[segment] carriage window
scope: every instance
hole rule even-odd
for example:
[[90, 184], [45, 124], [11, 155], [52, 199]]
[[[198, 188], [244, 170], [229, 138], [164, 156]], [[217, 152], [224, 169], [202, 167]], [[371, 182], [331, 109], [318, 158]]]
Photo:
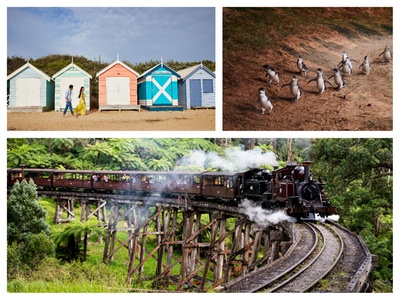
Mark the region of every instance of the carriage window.
[[20, 173], [11, 173], [11, 178], [14, 179], [22, 177], [22, 174]]
[[65, 174], [63, 173], [54, 173], [54, 179], [57, 180], [64, 179], [65, 178]]
[[213, 178], [208, 176], [204, 176], [203, 179], [203, 185], [206, 186], [213, 185]]
[[164, 175], [155, 175], [154, 178], [154, 182], [157, 183], [164, 183], [166, 179]]
[[196, 184], [200, 184], [200, 176], [196, 175], [194, 176], [193, 177], [193, 182]]
[[191, 184], [191, 177], [188, 175], [181, 175], [180, 177], [179, 175], [178, 183], [183, 184]]
[[214, 185], [220, 186], [224, 186], [225, 184], [225, 177], [221, 176], [217, 177], [216, 177], [214, 181]]
[[226, 187], [228, 188], [232, 188], [233, 186], [233, 178], [231, 177], [229, 177], [226, 182]]
[[134, 182], [140, 182], [141, 180], [141, 179], [140, 175], [135, 175], [131, 176], [131, 181]]
[[153, 175], [144, 175], [146, 176], [142, 176], [142, 182], [145, 183], [153, 183], [157, 182], [155, 180], [155, 176]]

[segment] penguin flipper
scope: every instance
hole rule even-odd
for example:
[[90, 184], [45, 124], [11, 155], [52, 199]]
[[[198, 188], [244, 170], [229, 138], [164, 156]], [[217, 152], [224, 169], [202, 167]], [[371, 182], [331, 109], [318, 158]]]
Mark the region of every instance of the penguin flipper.
[[329, 81], [325, 80], [323, 81], [326, 83], [327, 83], [332, 86], [332, 85]]
[[312, 79], [309, 81], [307, 82], [309, 83], [313, 81], [314, 81], [318, 80], [315, 78], [313, 79]]

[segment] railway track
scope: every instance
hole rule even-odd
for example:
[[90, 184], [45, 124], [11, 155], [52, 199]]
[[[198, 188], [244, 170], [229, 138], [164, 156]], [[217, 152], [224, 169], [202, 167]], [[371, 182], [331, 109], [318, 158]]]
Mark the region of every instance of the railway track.
[[276, 260], [271, 263], [256, 270], [229, 282], [224, 285], [225, 292], [256, 292], [262, 289], [281, 278], [294, 269], [312, 254], [318, 245], [318, 234], [314, 228], [306, 223], [298, 223], [295, 228], [295, 236], [297, 236], [295, 243], [291, 246], [286, 255]]
[[225, 284], [225, 292], [274, 292], [278, 293], [289, 292], [352, 292], [359, 281], [356, 277], [371, 270], [367, 266], [368, 251], [360, 238], [339, 225], [330, 222], [325, 224], [317, 223], [301, 223], [295, 225], [298, 238], [296, 242], [285, 256], [274, 262]]
[[337, 264], [343, 253], [344, 245], [343, 241], [333, 228], [322, 224], [309, 224], [319, 232], [319, 238], [320, 240], [318, 249], [307, 259], [307, 264], [302, 263], [291, 273], [289, 278], [284, 280], [279, 281], [270, 288], [265, 290], [268, 292], [306, 292], [314, 288]]
[[343, 254], [335, 267], [325, 278], [320, 284], [315, 286], [310, 292], [358, 292], [364, 289], [363, 284], [372, 268], [372, 257], [367, 247], [360, 237], [342, 226], [333, 222], [328, 222], [342, 238], [344, 245]]

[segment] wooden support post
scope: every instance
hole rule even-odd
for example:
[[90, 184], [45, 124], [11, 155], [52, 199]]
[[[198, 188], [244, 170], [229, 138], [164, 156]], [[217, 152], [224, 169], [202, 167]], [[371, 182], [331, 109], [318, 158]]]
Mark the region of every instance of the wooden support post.
[[162, 234], [161, 234], [164, 222], [164, 211], [161, 211], [161, 207], [157, 206], [157, 210], [159, 214], [156, 219], [156, 226], [158, 234], [156, 236], [157, 241], [157, 245], [159, 246], [157, 263], [156, 272], [155, 276], [159, 276], [162, 272], [163, 261], [164, 251], [164, 247], [162, 244]]
[[118, 221], [118, 217], [119, 205], [118, 203], [113, 203], [111, 208], [110, 211], [110, 217], [107, 229], [107, 233], [105, 245], [104, 249], [103, 260], [104, 264], [112, 261], [112, 256], [108, 254], [113, 252], [114, 245], [116, 234], [116, 229]]
[[261, 241], [261, 236], [262, 238], [263, 231], [259, 230], [261, 231], [257, 231], [254, 239], [254, 243], [252, 252], [249, 264], [250, 267], [254, 267], [255, 266], [251, 266], [257, 261], [257, 258]]
[[[128, 247], [129, 259], [128, 271], [127, 280], [127, 284], [130, 284], [132, 279], [133, 271], [135, 264], [134, 265], [135, 260], [136, 252], [138, 248], [138, 243], [139, 237], [137, 234], [133, 235], [132, 231], [127, 231], [129, 232], [128, 237], [132, 238], [131, 239], [131, 240]], [[137, 224], [139, 223], [137, 216], [135, 213], [136, 211], [134, 208], [131, 213], [132, 214], [132, 218], [130, 222], [130, 223]]]
[[[222, 239], [218, 244], [218, 249], [217, 260], [214, 272], [214, 282], [217, 283], [222, 279], [225, 256], [225, 239]], [[219, 221], [219, 233], [220, 239], [226, 232], [226, 219], [222, 217]]]
[[59, 224], [61, 222], [62, 216], [62, 211], [60, 205], [60, 201], [61, 201], [59, 196], [57, 196], [56, 201], [55, 215], [53, 220], [55, 224]]
[[133, 235], [132, 231], [135, 227], [135, 213], [134, 208], [135, 204], [133, 204], [129, 203], [128, 205], [127, 203], [127, 212], [126, 219], [128, 231], [128, 239], [130, 239], [129, 243], [128, 244], [128, 256], [131, 257], [133, 249], [133, 243], [134, 243], [133, 239]]
[[[246, 223], [245, 228], [243, 235], [243, 246], [246, 246], [250, 244], [250, 233], [251, 225], [250, 223]], [[248, 272], [249, 260], [249, 256], [250, 250], [248, 250], [243, 253], [242, 261], [247, 263], [243, 264], [241, 275], [243, 275], [247, 273]]]
[[87, 209], [86, 211], [86, 206], [88, 205], [88, 201], [86, 200], [82, 200], [81, 203], [81, 209], [80, 222], [84, 222], [86, 219], [87, 218], [86, 213]]
[[[210, 245], [207, 251], [206, 252], [206, 261], [204, 269], [202, 281], [200, 286], [200, 290], [203, 291], [207, 280], [207, 277], [211, 262], [214, 255], [215, 249], [215, 243], [217, 236], [218, 226], [218, 222], [215, 221], [211, 226], [211, 232]], [[215, 220], [218, 218], [218, 214], [210, 214], [210, 218], [211, 220]]]
[[265, 258], [269, 256], [270, 254], [270, 245], [271, 247], [270, 243], [269, 232], [265, 232], [263, 236], [264, 238], [264, 256]]
[[67, 212], [68, 216], [68, 220], [70, 220], [68, 221], [75, 220], [74, 209], [74, 200], [75, 199], [71, 198], [69, 199], [68, 200], [67, 206], [68, 210]]
[[[190, 273], [193, 273], [196, 269], [197, 271], [198, 266], [197, 262], [201, 260], [200, 259], [199, 255], [200, 255], [199, 247], [197, 246], [192, 249], [192, 256], [190, 269]], [[197, 211], [196, 214], [196, 219], [194, 231], [194, 232], [191, 234], [196, 233], [196, 235], [193, 240], [193, 242], [196, 246], [198, 244], [201, 230], [201, 212]]]
[[[139, 260], [138, 276], [140, 283], [144, 278], [144, 274], [143, 276], [144, 269], [144, 265], [146, 249], [147, 234], [148, 224], [147, 219], [148, 221], [148, 210], [144, 207], [143, 206], [138, 208], [137, 228], [138, 228], [135, 235], [135, 239], [136, 243], [135, 247], [137, 248], [138, 247], [139, 239], [139, 235], [140, 227], [142, 227], [142, 239], [140, 247]], [[140, 225], [143, 224], [143, 227]]]
[[231, 273], [234, 268], [234, 266], [232, 262], [234, 259], [236, 255], [235, 254], [237, 250], [241, 249], [242, 239], [242, 235], [241, 233], [242, 229], [242, 225], [241, 220], [237, 219], [236, 222], [235, 227], [235, 231], [232, 238], [232, 246], [230, 255], [228, 257], [225, 267], [224, 282], [228, 282], [230, 279]]
[[168, 235], [165, 236], [165, 242], [169, 242], [170, 243], [167, 247], [166, 268], [168, 271], [165, 276], [170, 276], [172, 272], [172, 262], [174, 246], [173, 242], [175, 241], [175, 237], [176, 237], [175, 233], [178, 228], [178, 219], [177, 221], [178, 214], [178, 210], [177, 208], [173, 208], [172, 217], [172, 223], [169, 230]]
[[193, 230], [194, 214], [192, 211], [188, 211], [184, 212], [184, 228], [183, 226], [184, 237], [182, 247], [182, 260], [181, 265], [180, 276], [178, 285], [178, 289], [182, 287], [185, 282], [186, 275], [190, 273], [188, 268], [190, 265], [190, 261], [189, 263], [191, 249], [188, 244], [188, 239], [192, 234]]

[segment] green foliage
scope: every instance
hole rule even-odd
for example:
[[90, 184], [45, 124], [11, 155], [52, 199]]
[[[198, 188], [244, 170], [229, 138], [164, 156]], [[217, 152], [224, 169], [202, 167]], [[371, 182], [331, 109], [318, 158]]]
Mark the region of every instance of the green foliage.
[[10, 246], [14, 242], [18, 243], [23, 242], [27, 243], [31, 239], [33, 235], [38, 234], [42, 232], [50, 236], [50, 228], [46, 221], [46, 215], [47, 213], [37, 201], [37, 197], [36, 186], [32, 180], [28, 184], [24, 179], [21, 183], [17, 183], [12, 187], [10, 195], [7, 201], [7, 241]]
[[223, 155], [225, 145], [219, 145], [214, 140], [195, 138], [186, 138], [182, 139], [174, 138], [149, 139], [141, 138], [117, 138], [75, 139], [59, 138], [57, 139], [9, 139], [7, 147], [8, 156], [7, 157], [8, 167], [19, 167], [22, 163], [27, 167], [88, 170], [98, 169], [109, 170], [129, 170], [142, 171], [151, 169], [154, 170], [169, 170], [173, 169], [177, 161], [182, 157], [189, 154], [193, 150], [201, 150], [207, 152], [212, 151]]
[[89, 263], [73, 262], [65, 264], [60, 264], [59, 261], [53, 258], [48, 258], [42, 262], [35, 272], [30, 273], [28, 277], [19, 277], [8, 281], [7, 286], [7, 291], [13, 293], [88, 293], [93, 292], [100, 293], [127, 292], [130, 290], [125, 286], [126, 272], [126, 265], [122, 268], [115, 268], [112, 266], [103, 264], [100, 260], [96, 263]]
[[29, 241], [27, 242], [26, 246], [21, 253], [21, 258], [31, 269], [35, 269], [37, 265], [47, 257], [54, 257], [55, 253], [55, 248], [54, 244], [47, 234], [41, 233], [33, 235]]
[[49, 238], [50, 232], [50, 227], [46, 221], [47, 212], [37, 201], [36, 185], [31, 181], [27, 183], [24, 179], [21, 183], [17, 183], [12, 187], [10, 195], [7, 201], [7, 275], [8, 279], [14, 278], [21, 273], [28, 273], [36, 268], [48, 256], [54, 256], [54, 245]]
[[[339, 207], [340, 221], [344, 226], [358, 233], [363, 239], [371, 252], [379, 256], [379, 268], [373, 272], [375, 279], [381, 282], [391, 282], [393, 278], [393, 169], [393, 139], [317, 139], [312, 142], [311, 157], [316, 163], [313, 167], [314, 174], [322, 177], [327, 181], [326, 190], [333, 204]], [[375, 288], [381, 286], [377, 284]]]
[[53, 234], [54, 242], [56, 246], [57, 257], [65, 261], [70, 262], [79, 258], [83, 261], [86, 261], [87, 255], [88, 236], [91, 235], [100, 236], [98, 235], [105, 236], [105, 228], [94, 219], [90, 219], [85, 222], [80, 222], [76, 220], [71, 222], [63, 231]]

